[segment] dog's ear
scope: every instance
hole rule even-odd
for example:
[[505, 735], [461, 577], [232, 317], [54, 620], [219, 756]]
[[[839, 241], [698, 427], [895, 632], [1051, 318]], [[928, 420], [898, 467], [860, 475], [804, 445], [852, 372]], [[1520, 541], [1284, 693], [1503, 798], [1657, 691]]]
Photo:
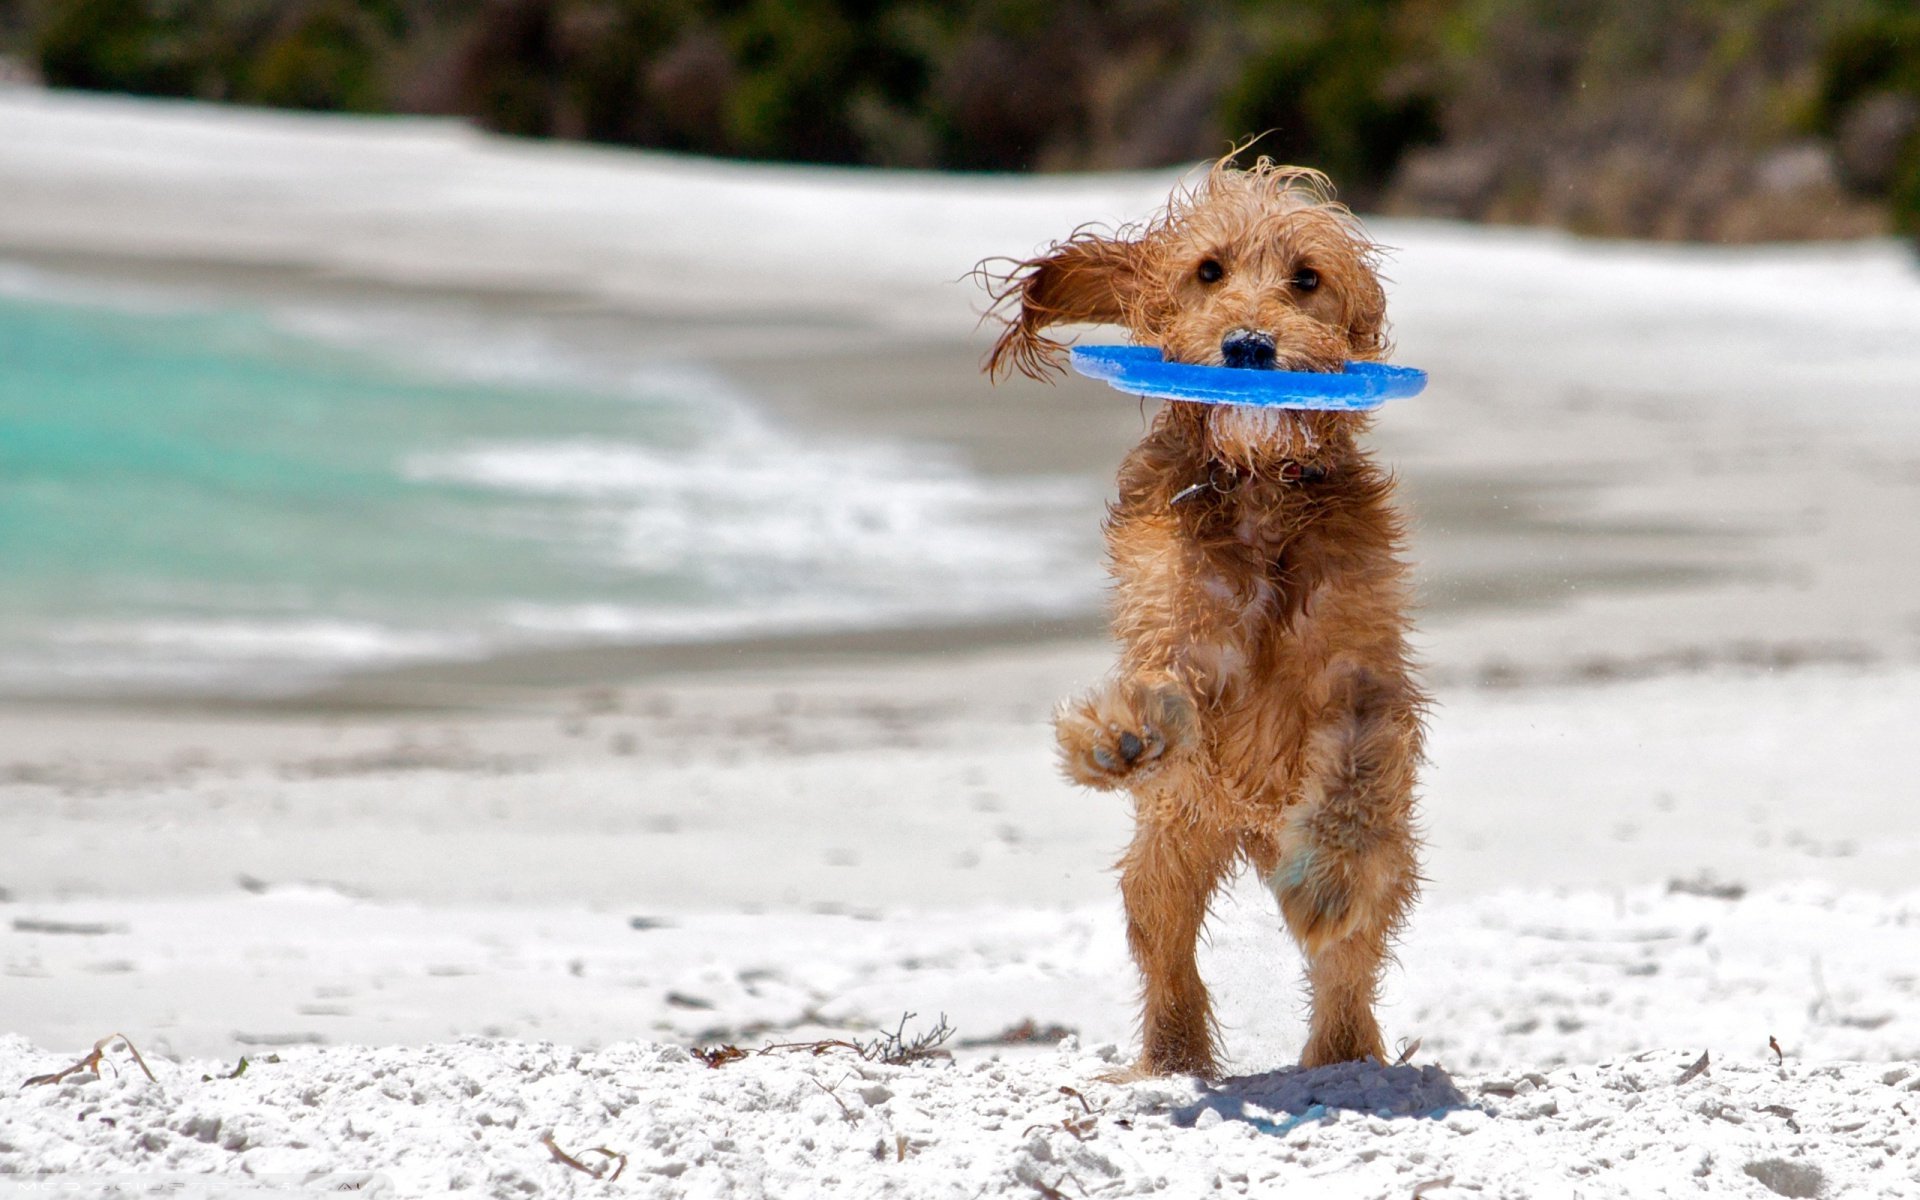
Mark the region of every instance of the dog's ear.
[[1084, 232], [1054, 246], [1046, 254], [1017, 263], [1005, 272], [990, 271], [984, 262], [976, 271], [986, 282], [995, 302], [991, 313], [1006, 324], [984, 367], [995, 381], [1014, 369], [1037, 380], [1061, 372], [1060, 358], [1067, 347], [1042, 332], [1058, 323], [1124, 323], [1138, 283], [1139, 244]]
[[1350, 353], [1358, 360], [1384, 360], [1390, 352], [1386, 315], [1386, 297], [1369, 251], [1363, 268], [1353, 273], [1342, 293], [1344, 301], [1342, 318], [1350, 345]]
[[1384, 248], [1373, 242], [1347, 208], [1324, 200], [1307, 213], [1319, 231], [1315, 239], [1326, 249], [1323, 257], [1335, 284], [1333, 294], [1341, 300], [1337, 321], [1348, 338], [1350, 355], [1361, 360], [1384, 360], [1390, 352], [1386, 312], [1387, 303], [1379, 272]]

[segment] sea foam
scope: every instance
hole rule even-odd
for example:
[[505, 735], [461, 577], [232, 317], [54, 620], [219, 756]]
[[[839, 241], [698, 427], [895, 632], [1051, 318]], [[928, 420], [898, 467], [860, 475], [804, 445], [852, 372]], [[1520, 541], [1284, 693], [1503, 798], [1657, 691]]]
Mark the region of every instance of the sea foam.
[[219, 306], [142, 287], [125, 306], [104, 302], [98, 286], [16, 273], [1, 284], [0, 337], [11, 367], [1, 385], [0, 524], [11, 570], [0, 584], [0, 688], [17, 692], [143, 686], [287, 691], [348, 669], [602, 640], [673, 641], [1090, 613], [1100, 597], [1093, 532], [1099, 489], [1084, 479], [982, 475], [946, 447], [826, 434], [772, 418], [754, 396], [703, 363], [577, 344], [531, 320], [391, 305], [269, 307], [233, 300]]

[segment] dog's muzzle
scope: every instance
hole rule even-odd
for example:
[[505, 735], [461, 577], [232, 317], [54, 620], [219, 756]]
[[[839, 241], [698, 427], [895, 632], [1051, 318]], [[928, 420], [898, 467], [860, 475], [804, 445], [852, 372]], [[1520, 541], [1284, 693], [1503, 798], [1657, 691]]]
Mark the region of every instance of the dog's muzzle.
[[1245, 330], [1234, 330], [1228, 334], [1221, 344], [1223, 365], [1229, 368], [1250, 369], [1273, 369], [1276, 359], [1276, 346], [1273, 337], [1261, 332]]

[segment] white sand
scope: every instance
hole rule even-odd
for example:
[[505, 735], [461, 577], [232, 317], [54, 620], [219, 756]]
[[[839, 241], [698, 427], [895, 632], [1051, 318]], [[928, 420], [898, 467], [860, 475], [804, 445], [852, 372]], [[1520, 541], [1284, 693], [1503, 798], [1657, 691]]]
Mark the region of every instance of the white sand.
[[[663, 155], [632, 154], [486, 137], [452, 121], [359, 119], [197, 106], [0, 88], [0, 243], [105, 255], [271, 266], [403, 285], [515, 290], [592, 296], [652, 309], [717, 313], [805, 312], [821, 323], [839, 319], [950, 331], [974, 297], [960, 278], [982, 256], [1013, 251], [1089, 219], [1116, 219], [1165, 197], [1168, 175], [1008, 186], [998, 180], [739, 166]], [[1022, 229], [1021, 244], [1004, 244], [1008, 228]]]
[[[153, 1059], [159, 1083], [144, 1082], [126, 1051], [110, 1052], [107, 1075], [21, 1091], [0, 1114], [0, 1166], [83, 1188], [135, 1172], [152, 1182], [216, 1174], [289, 1187], [375, 1178], [396, 1193], [598, 1194], [596, 1182], [551, 1159], [543, 1134], [586, 1161], [589, 1146], [628, 1156], [622, 1184], [651, 1196], [972, 1195], [1046, 1184], [1076, 1194], [1271, 1194], [1294, 1185], [1325, 1196], [1440, 1195], [1552, 1196], [1759, 1195], [1920, 1195], [1916, 1048], [1920, 896], [1881, 902], [1805, 886], [1727, 900], [1637, 890], [1617, 895], [1516, 893], [1425, 911], [1390, 999], [1394, 1022], [1421, 1040], [1408, 1067], [1266, 1070], [1298, 1033], [1287, 1001], [1249, 1005], [1254, 959], [1282, 957], [1274, 936], [1233, 910], [1208, 965], [1237, 988], [1224, 1018], [1248, 1073], [1211, 1088], [1186, 1079], [1112, 1087], [1100, 1077], [1124, 1061], [1124, 957], [1112, 908], [958, 916], [686, 918], [656, 929], [553, 913], [396, 913], [310, 895], [266, 895], [239, 906], [157, 902], [141, 916], [144, 929], [199, 929], [200, 966], [235, 999], [266, 990], [242, 965], [295, 956], [306, 979], [340, 981], [380, 962], [392, 973], [371, 988], [325, 983], [304, 1021], [366, 1004], [396, 1020], [384, 1041], [412, 1040], [452, 1011], [549, 1009], [593, 996], [609, 1020], [651, 1012], [651, 1041], [583, 1051], [544, 1041], [442, 1041], [412, 1049], [283, 1046], [250, 1034], [246, 1074], [230, 1080], [237, 1058]], [[1003, 1056], [957, 1043], [958, 1065], [881, 1066], [844, 1051], [782, 1051], [709, 1070], [683, 1047], [810, 1041], [903, 1004], [925, 1006], [906, 1032], [930, 1029], [936, 1002], [962, 1027], [997, 1033], [1027, 1019], [1084, 1031], [1053, 1055], [1036, 1046]], [[53, 1073], [73, 1060], [0, 1037], [0, 1078]], [[101, 951], [143, 953], [138, 936], [102, 935]], [[246, 938], [286, 935], [277, 952]], [[1683, 1079], [1705, 1051], [1709, 1069]]]
[[[232, 1064], [210, 1061], [172, 1065], [157, 1085], [130, 1073], [29, 1090], [0, 1136], [35, 1138], [57, 1195], [145, 1180], [190, 1195], [209, 1172], [243, 1174], [256, 1196], [353, 1189], [378, 1195], [904, 1196], [1310, 1194], [1321, 1197], [1782, 1196], [1916, 1196], [1920, 1164], [1907, 1111], [1918, 1102], [1913, 1070], [1856, 1064], [1816, 1068], [1743, 1057], [1680, 1083], [1693, 1051], [1663, 1051], [1588, 1066], [1494, 1078], [1451, 1076], [1439, 1067], [1348, 1065], [1302, 1075], [1258, 1075], [1211, 1089], [1185, 1079], [1118, 1087], [1098, 1082], [1118, 1056], [1111, 1045], [1019, 1062], [882, 1066], [844, 1054], [775, 1054], [708, 1069], [679, 1047], [628, 1043], [588, 1054], [548, 1044], [464, 1041], [416, 1050], [294, 1050], [227, 1080]], [[66, 1065], [0, 1038], [0, 1070], [49, 1072]]]
[[[633, 1185], [658, 1196], [967, 1194], [1071, 1179], [1080, 1194], [1213, 1186], [1256, 1194], [1311, 1179], [1317, 1194], [1375, 1196], [1451, 1176], [1458, 1195], [1760, 1195], [1748, 1167], [1798, 1186], [1818, 1171], [1828, 1195], [1907, 1195], [1920, 1144], [1907, 1064], [1920, 1055], [1920, 911], [1908, 791], [1873, 748], [1899, 738], [1919, 696], [1920, 672], [1801, 671], [1443, 695], [1426, 806], [1433, 883], [1386, 987], [1384, 1022], [1429, 1076], [1280, 1072], [1302, 1043], [1297, 959], [1259, 888], [1242, 883], [1221, 902], [1205, 957], [1236, 1078], [1212, 1092], [1187, 1081], [1114, 1088], [1096, 1079], [1131, 1043], [1133, 979], [1105, 864], [1126, 834], [1121, 806], [1053, 779], [1037, 707], [973, 690], [990, 678], [1037, 691], [1048, 671], [997, 653], [949, 666], [950, 691], [918, 670], [769, 677], [758, 695], [719, 679], [659, 685], [546, 716], [416, 717], [407, 736], [375, 719], [11, 719], [15, 779], [4, 819], [19, 891], [4, 940], [8, 1025], [28, 1037], [0, 1045], [0, 1069], [23, 1077], [61, 1068], [107, 1031], [133, 1033], [164, 1082], [117, 1081], [28, 1091], [0, 1110], [0, 1172], [58, 1172], [78, 1187], [112, 1174], [380, 1175], [402, 1196], [446, 1186], [496, 1195], [602, 1187], [550, 1158], [538, 1135], [629, 1154]], [[960, 1067], [870, 1068], [841, 1056], [780, 1056], [708, 1072], [682, 1047], [872, 1035], [910, 1013], [947, 1016], [966, 1040]], [[1075, 1031], [1096, 1058], [990, 1043], [1026, 1021]], [[1091, 1130], [1031, 1131], [1071, 1116], [1060, 1086], [1079, 1088], [1100, 1113]], [[23, 772], [23, 748], [74, 747], [82, 730], [120, 754], [51, 754]], [[256, 1063], [242, 1080], [201, 1083], [245, 1053]], [[1718, 1066], [1683, 1087], [1672, 1081], [1705, 1049]], [[1421, 1098], [1447, 1082], [1460, 1100]]]
[[[2, 885], [21, 903], [236, 894], [238, 878], [320, 886], [386, 903], [576, 905], [647, 912], [758, 907], [876, 911], [1105, 900], [1113, 889], [1107, 866], [1127, 838], [1125, 801], [1073, 789], [1053, 772], [1047, 709], [1103, 666], [1102, 651], [996, 652], [850, 671], [797, 671], [665, 680], [577, 697], [548, 713], [229, 717], [13, 711], [0, 724], [0, 764], [9, 800], [0, 810], [0, 843], [36, 851], [9, 856]], [[1910, 809], [1919, 753], [1904, 731], [1920, 705], [1920, 672], [1813, 667], [1793, 671], [1680, 675], [1598, 686], [1441, 690], [1423, 785], [1431, 896], [1455, 900], [1505, 888], [1639, 886], [1706, 871], [1755, 886], [1805, 879], [1891, 891], [1912, 886], [1920, 845]]]
[[[147, 1050], [161, 1084], [128, 1074], [23, 1091], [0, 1103], [0, 1188], [193, 1192], [191, 1181], [385, 1177], [393, 1194], [897, 1195], [1297, 1193], [1334, 1196], [1915, 1195], [1920, 846], [1911, 821], [1920, 640], [1907, 546], [1920, 523], [1920, 442], [1909, 397], [1920, 372], [1920, 286], [1891, 245], [1747, 252], [1586, 246], [1547, 235], [1391, 224], [1403, 357], [1435, 370], [1434, 391], [1384, 420], [1380, 442], [1411, 480], [1443, 614], [1424, 626], [1440, 694], [1425, 790], [1431, 886], [1387, 989], [1386, 1023], [1423, 1071], [1278, 1074], [1300, 1045], [1298, 964], [1256, 888], [1226, 898], [1207, 957], [1238, 1079], [1207, 1093], [1188, 1080], [1113, 1087], [1094, 1079], [1130, 1043], [1131, 986], [1107, 864], [1127, 834], [1122, 805], [1073, 791], [1051, 774], [1045, 716], [1054, 699], [1104, 669], [1098, 645], [848, 660], [828, 668], [664, 676], [592, 690], [495, 690], [488, 711], [213, 713], [12, 707], [0, 721], [0, 1029], [0, 1085], [64, 1066], [113, 1029]], [[983, 253], [1021, 252], [1086, 220], [1144, 216], [1167, 177], [960, 181], [734, 167], [495, 141], [438, 122], [360, 122], [0, 90], [0, 249], [111, 274], [134, 259], [347, 283], [545, 291], [615, 305], [932, 339], [974, 302], [955, 277]], [[1075, 1029], [1081, 1050], [965, 1048], [958, 1067], [873, 1068], [841, 1056], [757, 1058], [713, 1072], [685, 1058], [687, 1043], [869, 1033], [912, 1010], [987, 1040], [1023, 1019]], [[557, 1164], [538, 1139], [549, 1128], [568, 1150], [607, 1145], [631, 1158], [614, 1185]], [[1750, 889], [1737, 899], [1667, 893], [1672, 882]], [[257, 1057], [241, 1079], [201, 1082], [244, 1052]], [[1703, 1049], [1712, 1070], [1675, 1082]]]

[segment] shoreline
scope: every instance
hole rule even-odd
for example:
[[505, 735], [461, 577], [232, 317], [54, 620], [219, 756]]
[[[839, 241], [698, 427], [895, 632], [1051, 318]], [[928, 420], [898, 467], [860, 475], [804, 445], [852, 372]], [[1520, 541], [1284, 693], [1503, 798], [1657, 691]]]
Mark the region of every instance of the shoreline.
[[[1075, 789], [1056, 772], [1050, 717], [1056, 705], [1100, 681], [1113, 661], [1104, 645], [1070, 642], [916, 658], [837, 658], [806, 666], [675, 675], [536, 694], [470, 709], [0, 707], [0, 841], [40, 848], [0, 874], [14, 901], [225, 893], [239, 877], [391, 902], [634, 905], [676, 910], [962, 907], [993, 897], [1041, 904], [1094, 899], [1111, 889], [1106, 868], [1128, 837], [1126, 800]], [[1436, 685], [1423, 804], [1435, 894], [1692, 877], [1704, 869], [1749, 885], [1817, 877], [1852, 886], [1897, 887], [1919, 854], [1901, 781], [1920, 767], [1899, 734], [1920, 693], [1920, 660], [1874, 664], [1802, 662], [1790, 669], [1703, 666], [1687, 673]], [[581, 873], [614, 846], [632, 866]], [[1755, 747], [1789, 746], [1791, 757], [1755, 758]]]
[[[1843, 424], [1813, 431], [1797, 416], [1742, 410], [1739, 401], [1715, 397], [1677, 408], [1599, 402], [1580, 392], [1532, 388], [1525, 379], [1475, 380], [1485, 364], [1430, 348], [1442, 369], [1429, 396], [1384, 411], [1372, 438], [1379, 456], [1398, 472], [1415, 531], [1410, 557], [1421, 595], [1419, 640], [1435, 682], [1552, 682], [1743, 664], [1900, 662], [1920, 655], [1920, 627], [1906, 623], [1895, 562], [1870, 552], [1872, 520], [1920, 530], [1920, 499], [1896, 471], [1854, 471], [1860, 434]], [[724, 378], [739, 385], [782, 425], [814, 438], [870, 438], [960, 459], [971, 470], [1002, 481], [1051, 471], [1086, 491], [1072, 530], [1090, 567], [1098, 560], [1100, 510], [1118, 462], [1140, 433], [1150, 409], [1084, 380], [991, 387], [977, 374], [978, 341], [917, 337], [882, 354], [835, 344], [775, 362], [758, 353], [706, 360]], [[916, 621], [843, 631], [759, 634], [690, 642], [588, 641], [500, 649], [477, 659], [360, 667], [281, 693], [172, 688], [90, 695], [52, 688], [0, 698], [0, 706], [62, 701], [83, 708], [391, 710], [514, 703], [539, 693], [676, 674], [762, 669], [849, 656], [936, 663], [949, 654], [1044, 643], [1100, 644], [1105, 623], [1093, 595], [1083, 616]], [[531, 295], [460, 296], [424, 293], [504, 321], [552, 320], [559, 351], [608, 336], [597, 314], [524, 312]], [[273, 305], [308, 285], [263, 270], [244, 294]], [[366, 295], [402, 310], [417, 296], [337, 281], [326, 284], [335, 303]], [[176, 264], [160, 276], [168, 290], [227, 287], [228, 275], [197, 280], [195, 264]], [[1790, 454], [1798, 472], [1822, 477], [1821, 489], [1802, 496], [1780, 489], [1779, 461]], [[125, 261], [94, 258], [90, 286], [108, 287]], [[1744, 423], [1737, 441], [1721, 447], [1731, 420]], [[1898, 426], [1880, 456], [1907, 444]]]
[[[870, 439], [955, 460], [1001, 486], [1038, 474], [1071, 478], [1086, 494], [1063, 531], [1097, 563], [1101, 504], [1149, 409], [1083, 379], [990, 386], [977, 369], [988, 331], [975, 327], [980, 295], [958, 277], [982, 254], [1023, 252], [1089, 220], [1135, 220], [1161, 201], [1174, 172], [1062, 179], [884, 178], [701, 162], [593, 148], [520, 145], [431, 121], [358, 121], [47, 93], [0, 92], [0, 110], [22, 133], [0, 149], [0, 241], [30, 263], [82, 265], [89, 278], [245, 299], [273, 311], [311, 306], [423, 313], [462, 340], [529, 331], [536, 344], [615, 374], [636, 364], [691, 360], [737, 384], [776, 421], [806, 437]], [[1697, 662], [1904, 661], [1920, 653], [1903, 567], [1884, 548], [1920, 536], [1920, 414], [1908, 399], [1920, 348], [1890, 336], [1920, 318], [1920, 275], [1890, 243], [1739, 250], [1584, 242], [1564, 235], [1383, 220], [1378, 234], [1403, 246], [1388, 267], [1401, 360], [1429, 370], [1426, 395], [1381, 411], [1372, 442], [1401, 478], [1412, 521], [1423, 653], [1440, 679], [1548, 679]], [[845, 635], [757, 636], [695, 646], [606, 646], [503, 651], [476, 663], [371, 669], [321, 687], [333, 703], [379, 703], [378, 688], [495, 690], [514, 669], [551, 681], [573, 669], [588, 677], [806, 660], [841, 650], [876, 656], [1098, 637], [1098, 596], [1087, 596], [1087, 616], [1029, 632], [1020, 618]], [[1765, 298], [1817, 270], [1844, 272], [1853, 285], [1817, 311], [1786, 314]], [[656, 225], [692, 239], [668, 254]], [[356, 345], [378, 354], [415, 348], [373, 339]], [[1662, 307], [1648, 309], [1647, 279], [1664, 281]]]
[[294, 716], [512, 712], [563, 705], [578, 695], [621, 685], [649, 686], [700, 679], [720, 681], [839, 668], [911, 666], [998, 655], [1026, 647], [1048, 653], [1106, 647], [1104, 618], [1089, 617], [1013, 618], [767, 635], [695, 642], [608, 641], [507, 649], [483, 657], [352, 668], [293, 690], [279, 692], [177, 688], [141, 691], [127, 687], [105, 692], [21, 691], [0, 695], [0, 714], [56, 710], [107, 713], [226, 716], [247, 713]]
[[[1299, 1072], [1302, 964], [1262, 883], [1243, 875], [1221, 891], [1199, 956], [1238, 1080], [1103, 1082], [1134, 1045], [1137, 994], [1114, 867], [1133, 833], [1128, 797], [1079, 790], [1058, 773], [1050, 714], [1113, 669], [1101, 615], [941, 622], [664, 645], [604, 642], [358, 671], [307, 694], [0, 701], [0, 968], [9, 998], [0, 1062], [15, 1080], [63, 1071], [106, 1031], [135, 1038], [159, 1077], [151, 1084], [108, 1039], [105, 1070], [19, 1091], [0, 1140], [0, 1175], [300, 1182], [598, 1196], [608, 1181], [556, 1156], [560, 1145], [664, 1192], [1112, 1191], [1321, 1191], [1336, 1176], [1369, 1194], [1537, 1194], [1575, 1187], [1872, 1194], [1911, 1165], [1916, 1008], [1920, 625], [1905, 545], [1920, 544], [1920, 280], [1879, 248], [1727, 256], [1400, 223], [1410, 243], [1394, 296], [1406, 360], [1433, 373], [1428, 395], [1382, 412], [1372, 443], [1403, 481], [1431, 713], [1418, 797], [1423, 885], [1380, 1007], [1398, 1065]], [[94, 246], [88, 276], [263, 307], [335, 306], [337, 345], [396, 314], [390, 347], [431, 325], [439, 351], [515, 332], [584, 375], [682, 355], [774, 428], [838, 456], [811, 477], [833, 492], [873, 479], [900, 497], [930, 469], [1011, 492], [1018, 522], [1076, 523], [1045, 583], [1098, 556], [1100, 507], [1147, 410], [1084, 381], [988, 388], [959, 292], [935, 279], [943, 254], [1016, 250], [1158, 188], [1122, 179], [867, 194], [803, 171], [728, 170], [726, 188], [645, 194], [658, 162], [613, 152], [499, 146], [451, 131], [44, 96], [39, 138], [0, 139], [0, 246]], [[910, 1029], [903, 1012], [958, 1025], [957, 1062], [898, 1067], [802, 1050], [712, 1066], [687, 1051]], [[676, 306], [658, 229], [661, 212], [688, 223], [709, 274]], [[874, 557], [917, 603], [938, 570], [906, 570], [909, 522]], [[989, 602], [1012, 595], [1004, 545], [968, 575]], [[768, 216], [793, 210], [796, 243], [762, 276]], [[851, 476], [860, 438], [883, 442], [904, 469]], [[678, 510], [703, 538], [723, 505]], [[391, 178], [327, 173], [369, 155]], [[1049, 508], [1022, 476], [1066, 479]], [[554, 405], [515, 408], [564, 434]], [[0, 126], [24, 110], [0, 89]]]

